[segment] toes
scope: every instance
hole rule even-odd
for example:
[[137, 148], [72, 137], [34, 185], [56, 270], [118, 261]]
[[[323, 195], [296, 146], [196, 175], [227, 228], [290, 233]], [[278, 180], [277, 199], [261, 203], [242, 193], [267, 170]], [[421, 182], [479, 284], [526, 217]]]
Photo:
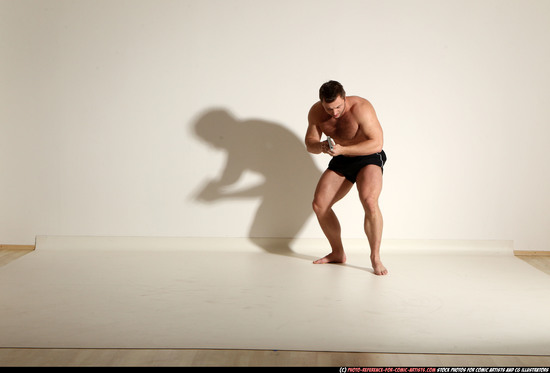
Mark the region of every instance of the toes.
[[375, 266], [373, 267], [375, 275], [387, 275], [388, 273], [387, 269], [385, 267], [381, 267]]
[[337, 263], [345, 263], [346, 259], [344, 255], [343, 259], [338, 256], [333, 256], [330, 254], [313, 262], [315, 264]]
[[331, 261], [326, 257], [319, 259], [313, 262], [315, 264], [323, 264], [328, 263]]

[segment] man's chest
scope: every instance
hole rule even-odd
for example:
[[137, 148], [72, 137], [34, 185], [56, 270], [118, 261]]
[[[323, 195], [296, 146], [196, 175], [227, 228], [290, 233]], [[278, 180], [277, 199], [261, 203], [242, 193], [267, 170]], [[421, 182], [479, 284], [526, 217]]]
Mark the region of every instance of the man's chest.
[[331, 119], [320, 124], [320, 128], [326, 135], [331, 137], [337, 140], [344, 141], [352, 141], [358, 137], [361, 133], [360, 126], [358, 122], [354, 120], [350, 120], [346, 118], [341, 118], [343, 119], [337, 120]]

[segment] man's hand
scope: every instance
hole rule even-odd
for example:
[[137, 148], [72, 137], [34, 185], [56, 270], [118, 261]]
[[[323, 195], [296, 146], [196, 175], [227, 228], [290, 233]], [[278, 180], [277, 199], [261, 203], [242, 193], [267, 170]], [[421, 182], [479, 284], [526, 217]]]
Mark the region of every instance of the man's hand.
[[333, 142], [333, 149], [331, 150], [327, 140], [321, 143], [322, 152], [328, 154], [332, 156], [342, 155], [344, 152], [344, 147], [340, 145]]

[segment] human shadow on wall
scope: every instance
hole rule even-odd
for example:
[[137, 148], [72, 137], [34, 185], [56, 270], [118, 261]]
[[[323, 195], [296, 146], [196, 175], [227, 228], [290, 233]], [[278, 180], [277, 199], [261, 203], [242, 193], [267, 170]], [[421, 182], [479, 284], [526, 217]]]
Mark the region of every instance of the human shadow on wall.
[[[194, 125], [195, 135], [214, 147], [227, 153], [226, 165], [217, 180], [205, 181], [195, 199], [210, 203], [225, 199], [260, 199], [261, 201], [249, 229], [248, 239], [268, 253], [313, 259], [292, 251], [292, 243], [313, 213], [311, 205], [314, 189], [321, 174], [310, 155], [306, 150], [303, 141], [285, 127], [276, 123], [260, 120], [238, 120], [227, 111], [222, 109], [215, 109], [202, 114]], [[247, 170], [262, 175], [264, 180], [261, 184], [243, 189], [232, 190], [230, 187], [235, 185]], [[280, 239], [273, 241], [265, 240], [274, 237]]]

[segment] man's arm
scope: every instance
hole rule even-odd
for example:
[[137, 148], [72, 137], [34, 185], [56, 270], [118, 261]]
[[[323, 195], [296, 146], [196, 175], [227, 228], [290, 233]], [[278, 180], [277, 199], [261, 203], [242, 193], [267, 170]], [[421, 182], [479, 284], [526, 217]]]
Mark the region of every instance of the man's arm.
[[365, 100], [365, 101], [353, 108], [353, 113], [360, 126], [360, 129], [366, 138], [365, 140], [353, 145], [344, 146], [339, 149], [339, 154], [351, 156], [368, 155], [381, 152], [383, 148], [383, 131], [372, 104]]
[[315, 104], [311, 109], [308, 115], [308, 126], [305, 138], [305, 143], [307, 151], [314, 154], [319, 154], [325, 151], [323, 144], [320, 140], [321, 140], [322, 132], [318, 126], [316, 117], [314, 113], [315, 109]]

